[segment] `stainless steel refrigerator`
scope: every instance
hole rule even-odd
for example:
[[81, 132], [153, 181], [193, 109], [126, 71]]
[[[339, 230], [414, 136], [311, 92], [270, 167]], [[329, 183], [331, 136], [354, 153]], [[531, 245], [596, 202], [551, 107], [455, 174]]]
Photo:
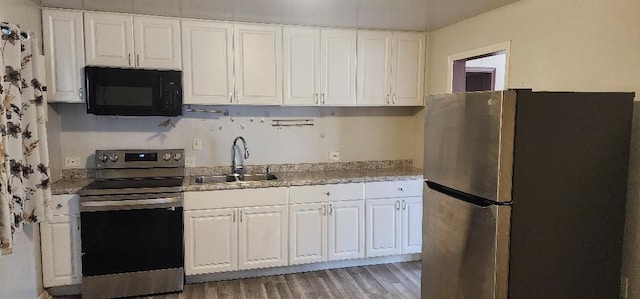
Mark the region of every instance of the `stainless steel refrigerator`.
[[474, 298], [618, 298], [619, 293], [633, 101], [634, 93], [533, 92], [529, 90], [511, 90], [498, 92], [482, 92], [435, 96], [427, 100], [425, 126], [423, 242], [422, 259], [422, 299]]

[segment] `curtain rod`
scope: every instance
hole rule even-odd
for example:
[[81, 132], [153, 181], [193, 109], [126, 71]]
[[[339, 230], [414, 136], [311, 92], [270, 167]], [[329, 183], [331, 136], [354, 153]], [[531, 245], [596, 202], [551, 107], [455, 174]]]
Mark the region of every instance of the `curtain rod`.
[[[4, 22], [0, 22], [0, 32], [4, 35], [11, 35], [12, 33], [12, 31], [10, 27], [11, 24], [3, 21]], [[30, 37], [29, 33], [25, 31], [20, 30], [20, 39], [23, 40], [28, 40]], [[19, 28], [17, 25], [16, 27], [19, 29]]]

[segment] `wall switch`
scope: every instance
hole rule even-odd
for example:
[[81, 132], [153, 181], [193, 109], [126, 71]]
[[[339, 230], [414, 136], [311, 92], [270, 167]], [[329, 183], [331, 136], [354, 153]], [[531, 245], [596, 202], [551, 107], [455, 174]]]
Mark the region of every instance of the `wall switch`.
[[334, 151], [336, 152], [329, 152], [329, 160], [332, 161], [340, 161], [340, 152]]
[[623, 277], [621, 284], [620, 296], [623, 298], [627, 298], [628, 296], [628, 279], [627, 277]]
[[186, 156], [185, 159], [185, 166], [190, 167], [195, 167], [196, 161], [195, 163], [196, 159], [195, 156]]
[[69, 156], [64, 158], [64, 167], [67, 168], [79, 168], [80, 166], [80, 157], [76, 156]]
[[202, 138], [193, 138], [192, 143], [192, 149], [195, 150], [202, 150]]

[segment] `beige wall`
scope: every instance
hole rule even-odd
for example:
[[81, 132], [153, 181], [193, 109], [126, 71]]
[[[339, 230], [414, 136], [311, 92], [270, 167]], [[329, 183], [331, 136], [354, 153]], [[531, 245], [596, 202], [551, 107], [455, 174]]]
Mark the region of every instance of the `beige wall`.
[[[27, 225], [23, 232], [16, 233], [14, 237], [14, 243], [13, 254], [6, 256], [0, 256], [0, 298], [36, 298], [42, 290], [40, 263], [36, 253], [40, 251], [39, 246], [39, 235], [38, 233], [39, 225]], [[0, 21], [8, 22], [20, 25], [22, 29], [35, 31], [38, 36], [41, 36], [41, 23], [40, 6], [31, 1], [27, 0], [0, 0]]]
[[[197, 166], [231, 166], [231, 146], [235, 136], [243, 136], [248, 142], [250, 157], [245, 164], [272, 164], [328, 161], [329, 151], [341, 151], [341, 161], [381, 160], [392, 159], [413, 159], [413, 124], [414, 116], [419, 108], [383, 108], [365, 107], [342, 108], [248, 107], [219, 107], [230, 110], [230, 116], [216, 116], [203, 113], [190, 113], [178, 118], [172, 118], [176, 124], [175, 128], [162, 128], [157, 125], [167, 117], [115, 117], [87, 115], [85, 106], [78, 104], [62, 104], [55, 107], [60, 120], [60, 136], [61, 156], [81, 156], [81, 166], [94, 167], [94, 153], [96, 149], [151, 148], [185, 148], [187, 156], [195, 156]], [[279, 129], [271, 126], [272, 119], [314, 119], [315, 127], [295, 127]], [[192, 150], [192, 140], [195, 136], [203, 139], [203, 149], [199, 151]]]
[[[640, 1], [634, 0], [587, 0], [523, 0], [510, 5], [435, 31], [430, 34], [428, 94], [446, 93], [446, 83], [448, 56], [511, 40], [510, 76], [508, 88], [531, 88], [535, 90], [616, 91], [634, 91], [640, 93]], [[623, 276], [629, 276], [630, 298], [640, 298], [640, 206], [640, 185], [636, 182], [640, 180], [640, 113], [635, 109], [627, 216], [627, 230], [625, 236], [625, 248]], [[422, 135], [421, 131], [416, 138]]]

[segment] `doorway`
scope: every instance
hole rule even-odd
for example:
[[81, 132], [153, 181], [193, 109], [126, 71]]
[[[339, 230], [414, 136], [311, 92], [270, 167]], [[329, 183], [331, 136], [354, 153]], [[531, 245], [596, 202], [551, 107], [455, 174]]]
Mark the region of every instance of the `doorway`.
[[462, 92], [485, 91], [502, 90], [507, 89], [508, 75], [508, 62], [510, 43], [504, 43], [475, 50], [469, 51], [455, 55], [449, 57], [450, 66], [449, 71], [449, 92]]

